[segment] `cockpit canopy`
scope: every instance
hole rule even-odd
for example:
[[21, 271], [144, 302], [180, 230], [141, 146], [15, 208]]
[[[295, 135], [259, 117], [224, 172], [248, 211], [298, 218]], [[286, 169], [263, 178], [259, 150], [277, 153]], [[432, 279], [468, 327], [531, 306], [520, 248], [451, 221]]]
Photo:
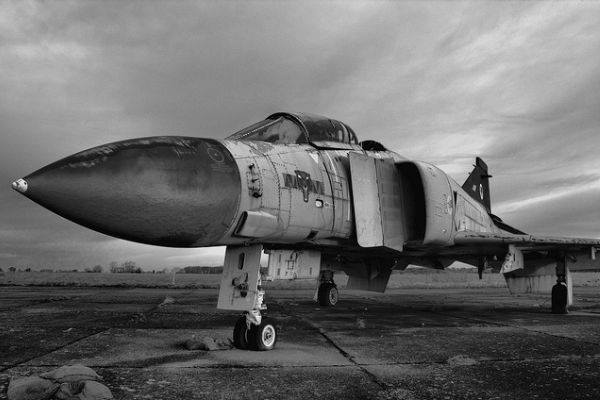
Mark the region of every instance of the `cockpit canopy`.
[[232, 140], [262, 141], [277, 144], [311, 144], [317, 147], [332, 148], [355, 148], [359, 146], [355, 133], [349, 126], [339, 121], [316, 115], [303, 113], [275, 113], [263, 120], [239, 131], [227, 138]]

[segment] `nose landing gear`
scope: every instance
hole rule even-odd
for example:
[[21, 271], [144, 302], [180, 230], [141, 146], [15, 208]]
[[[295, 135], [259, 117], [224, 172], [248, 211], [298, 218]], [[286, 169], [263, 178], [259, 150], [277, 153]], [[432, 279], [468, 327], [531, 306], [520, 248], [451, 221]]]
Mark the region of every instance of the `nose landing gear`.
[[251, 316], [254, 312], [246, 312], [236, 322], [233, 333], [233, 343], [236, 348], [244, 350], [265, 351], [273, 349], [277, 340], [277, 331], [274, 321], [270, 318], [258, 316], [259, 321], [258, 325], [254, 320], [255, 316]]
[[228, 246], [226, 251], [223, 274], [219, 294], [218, 308], [222, 309], [243, 311], [242, 315], [236, 322], [233, 332], [233, 343], [236, 348], [246, 350], [264, 351], [273, 349], [276, 343], [278, 334], [275, 323], [272, 319], [262, 316], [261, 312], [267, 309], [263, 302], [265, 292], [261, 286], [260, 269], [260, 258], [262, 250], [262, 245], [254, 245], [250, 246]]

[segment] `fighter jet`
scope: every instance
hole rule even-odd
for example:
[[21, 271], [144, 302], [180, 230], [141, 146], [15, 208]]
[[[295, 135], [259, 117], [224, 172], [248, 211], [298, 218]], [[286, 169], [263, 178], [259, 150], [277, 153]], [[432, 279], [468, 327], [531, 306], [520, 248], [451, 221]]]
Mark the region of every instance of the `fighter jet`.
[[[263, 279], [289, 279], [300, 275], [317, 278], [315, 299], [323, 306], [335, 306], [339, 296], [333, 273], [341, 270], [349, 276], [347, 288], [383, 292], [393, 269], [404, 269], [410, 264], [442, 269], [459, 260], [479, 267], [480, 273], [489, 266], [503, 273], [511, 293], [553, 292], [552, 311], [564, 313], [573, 296], [569, 270], [599, 268], [596, 253], [600, 240], [533, 236], [507, 225], [491, 211], [488, 166], [479, 158], [462, 186], [434, 165], [405, 158], [374, 140], [359, 141], [354, 131], [343, 122], [318, 115], [280, 112], [220, 140], [193, 137], [163, 136], [125, 140], [85, 150], [44, 167], [12, 184], [15, 190], [66, 219], [110, 236], [152, 245], [174, 247], [227, 246], [217, 308], [242, 311], [233, 331], [234, 343], [240, 349], [271, 350], [278, 336], [273, 321], [265, 316]], [[263, 250], [269, 257], [267, 277], [261, 276], [260, 261]]]

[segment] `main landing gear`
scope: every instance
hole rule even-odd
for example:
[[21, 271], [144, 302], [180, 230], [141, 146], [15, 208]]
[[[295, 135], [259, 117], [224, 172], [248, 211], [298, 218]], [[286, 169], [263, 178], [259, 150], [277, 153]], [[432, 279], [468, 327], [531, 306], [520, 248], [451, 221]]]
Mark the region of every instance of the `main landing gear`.
[[329, 307], [334, 306], [337, 304], [339, 297], [337, 286], [333, 280], [333, 271], [326, 270], [321, 272], [320, 277], [320, 283], [317, 290], [317, 300], [320, 306]]
[[557, 283], [552, 287], [551, 296], [551, 307], [552, 313], [559, 314], [568, 314], [569, 294], [569, 289], [567, 281], [568, 270], [566, 264], [566, 258], [563, 254], [557, 261], [556, 267]]

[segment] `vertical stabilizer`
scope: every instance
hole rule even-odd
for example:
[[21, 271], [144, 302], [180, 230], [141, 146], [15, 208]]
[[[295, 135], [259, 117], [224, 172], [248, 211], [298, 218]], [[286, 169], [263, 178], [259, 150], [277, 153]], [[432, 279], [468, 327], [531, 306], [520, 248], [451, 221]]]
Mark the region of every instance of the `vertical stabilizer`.
[[473, 198], [484, 205], [489, 214], [491, 211], [490, 196], [489, 187], [489, 180], [492, 176], [488, 174], [488, 168], [486, 163], [481, 158], [477, 157], [473, 170], [462, 186], [463, 189]]

